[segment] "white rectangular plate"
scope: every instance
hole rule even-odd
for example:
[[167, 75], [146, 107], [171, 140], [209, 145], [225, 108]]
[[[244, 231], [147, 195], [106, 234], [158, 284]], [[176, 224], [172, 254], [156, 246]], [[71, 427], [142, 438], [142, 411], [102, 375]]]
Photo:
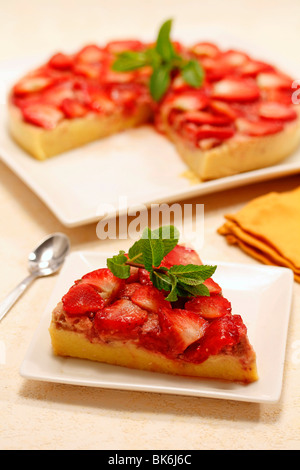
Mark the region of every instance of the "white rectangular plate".
[[[38, 161], [31, 157], [16, 145], [9, 136], [6, 126], [6, 95], [12, 84], [27, 71], [45, 61], [49, 54], [41, 58], [27, 59], [2, 63], [0, 69], [0, 157], [36, 194], [65, 226], [72, 227], [98, 221], [103, 215], [99, 209], [105, 205], [108, 216], [114, 216], [116, 211], [121, 214], [133, 207], [137, 209], [154, 203], [171, 202], [265, 180], [300, 172], [300, 151], [296, 152], [282, 163], [263, 169], [212, 181], [193, 184], [183, 175], [188, 169], [177, 154], [172, 144], [148, 126], [135, 129], [110, 137], [60, 155], [43, 162]], [[201, 29], [200, 39], [198, 31], [185, 31], [175, 32], [177, 38], [189, 43], [202, 39], [215, 41], [222, 47], [242, 49], [256, 57], [274, 63], [297, 79], [300, 74], [294, 67], [268, 53], [263, 52], [255, 46], [242, 44], [239, 38], [233, 38], [224, 33], [210, 30], [206, 32]], [[125, 204], [120, 209], [120, 199], [125, 195]]]
[[233, 312], [241, 315], [247, 327], [249, 339], [256, 352], [259, 378], [257, 382], [246, 385], [221, 381], [180, 377], [144, 371], [134, 370], [80, 359], [56, 357], [52, 352], [48, 329], [51, 321], [51, 312], [76, 279], [89, 271], [106, 266], [106, 258], [112, 255], [108, 253], [75, 252], [69, 256], [59, 275], [57, 283], [20, 368], [20, 372], [23, 377], [35, 380], [113, 389], [153, 392], [200, 397], [208, 397], [253, 402], [278, 402], [281, 393], [287, 332], [290, 312], [293, 282], [293, 274], [289, 269], [276, 267], [244, 265], [204, 260], [209, 264], [218, 265], [214, 278], [223, 288], [224, 295], [231, 301]]

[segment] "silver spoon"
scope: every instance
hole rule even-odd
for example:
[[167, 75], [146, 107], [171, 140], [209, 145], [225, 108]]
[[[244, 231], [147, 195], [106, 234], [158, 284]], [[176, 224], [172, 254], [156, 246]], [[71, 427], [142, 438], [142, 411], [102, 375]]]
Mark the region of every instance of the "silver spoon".
[[26, 289], [36, 278], [50, 275], [58, 271], [62, 265], [70, 248], [70, 243], [68, 237], [61, 233], [54, 233], [45, 239], [29, 254], [28, 261], [28, 267], [30, 275], [24, 279], [21, 283], [17, 285], [15, 289], [4, 299], [0, 305], [0, 321], [2, 319]]

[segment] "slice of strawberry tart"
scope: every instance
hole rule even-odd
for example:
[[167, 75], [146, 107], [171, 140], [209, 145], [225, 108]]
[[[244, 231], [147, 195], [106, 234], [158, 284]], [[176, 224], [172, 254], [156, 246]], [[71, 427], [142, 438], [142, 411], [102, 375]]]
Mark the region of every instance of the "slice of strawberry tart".
[[[230, 302], [223, 296], [221, 288], [210, 276], [203, 283], [208, 291], [208, 295], [180, 297], [175, 301], [168, 300], [168, 293], [154, 286], [148, 271], [142, 267], [130, 266], [130, 275], [125, 279], [118, 278], [107, 268], [98, 269], [87, 274], [75, 282], [53, 311], [50, 332], [53, 350], [56, 355], [80, 358], [131, 368], [185, 376], [219, 379], [241, 382], [246, 384], [257, 380], [256, 355], [248, 339], [246, 327], [240, 315], [233, 314]], [[202, 265], [200, 258], [194, 250], [177, 244], [164, 258], [160, 266], [163, 271], [174, 266], [183, 266]]]

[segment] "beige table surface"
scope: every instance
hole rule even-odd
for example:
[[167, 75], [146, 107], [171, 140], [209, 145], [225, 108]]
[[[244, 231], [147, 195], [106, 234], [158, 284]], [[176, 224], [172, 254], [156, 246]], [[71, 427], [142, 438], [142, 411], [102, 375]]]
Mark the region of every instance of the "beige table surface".
[[[294, 284], [294, 296], [287, 345], [282, 396], [277, 404], [258, 404], [224, 400], [121, 391], [114, 391], [24, 380], [19, 374], [19, 368], [56, 281], [56, 276], [36, 281], [0, 324], [1, 359], [0, 364], [0, 449], [185, 449], [300, 449], [300, 284]], [[201, 27], [216, 26], [248, 40], [262, 43], [272, 51], [285, 54], [289, 60], [299, 61], [300, 30], [299, 26], [300, 4], [298, 0], [276, 1], [261, 0], [243, 1], [211, 1], [207, 2], [171, 0], [134, 1], [68, 0], [0, 0], [0, 59], [16, 58], [62, 48], [74, 48], [88, 42], [118, 36], [138, 35], [142, 32], [150, 35], [165, 18], [173, 17], [179, 27], [198, 26], [201, 38]], [[63, 230], [71, 239], [72, 251], [81, 250], [107, 251], [124, 247], [120, 241], [102, 242], [97, 238], [95, 224], [73, 229], [64, 228], [46, 207], [4, 164], [0, 162], [0, 208], [1, 212], [0, 235], [0, 298], [4, 297], [26, 274], [26, 257], [31, 248], [48, 233]], [[224, 213], [235, 211], [252, 198], [273, 190], [285, 191], [300, 185], [300, 174], [203, 197], [188, 202], [205, 203], [205, 240], [202, 256], [226, 261], [259, 264], [235, 248], [228, 246], [215, 230], [222, 224]]]

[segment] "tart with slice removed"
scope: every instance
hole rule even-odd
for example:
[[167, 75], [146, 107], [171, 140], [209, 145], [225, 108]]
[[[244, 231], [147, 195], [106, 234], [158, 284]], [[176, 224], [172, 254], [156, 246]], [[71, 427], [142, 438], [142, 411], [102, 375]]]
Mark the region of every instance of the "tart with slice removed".
[[[193, 266], [202, 267], [207, 276], [202, 285], [202, 295], [189, 295], [180, 288], [182, 296], [170, 301], [170, 293], [156, 287], [149, 272], [143, 268], [130, 266], [130, 276], [124, 279], [116, 277], [109, 268], [98, 269], [85, 275], [74, 283], [53, 311], [50, 329], [53, 350], [56, 355], [80, 358], [131, 368], [183, 376], [218, 379], [240, 382], [246, 384], [257, 380], [256, 356], [247, 336], [247, 329], [240, 315], [233, 312], [230, 302], [223, 296], [221, 287], [210, 277], [195, 251], [178, 244], [164, 257], [159, 269], [163, 268], [163, 273], [174, 271], [175, 266], [187, 267], [187, 272]], [[193, 280], [190, 276], [189, 283], [192, 292]]]
[[[161, 54], [173, 54], [175, 59], [202, 70], [203, 78], [200, 85], [191, 79], [191, 67], [184, 76], [175, 67], [169, 77], [160, 76], [159, 80], [152, 80], [152, 69], [146, 60], [150, 57], [158, 63], [165, 61], [158, 56], [160, 40], [155, 47], [137, 40], [114, 41], [102, 46], [91, 44], [73, 54], [57, 53], [41, 66], [29, 73], [15, 84], [10, 92], [8, 105], [10, 134], [19, 145], [37, 159], [42, 160], [118, 132], [144, 124], [151, 124], [173, 142], [179, 155], [200, 180], [209, 180], [232, 175], [273, 165], [288, 157], [297, 147], [300, 141], [300, 121], [298, 107], [292, 103], [293, 79], [274, 66], [251, 57], [243, 51], [221, 49], [218, 45], [202, 42], [189, 46], [177, 42], [165, 44]], [[154, 85], [169, 84], [163, 95], [158, 97]], [[124, 58], [122, 71], [115, 71], [114, 66], [120, 56]]]

